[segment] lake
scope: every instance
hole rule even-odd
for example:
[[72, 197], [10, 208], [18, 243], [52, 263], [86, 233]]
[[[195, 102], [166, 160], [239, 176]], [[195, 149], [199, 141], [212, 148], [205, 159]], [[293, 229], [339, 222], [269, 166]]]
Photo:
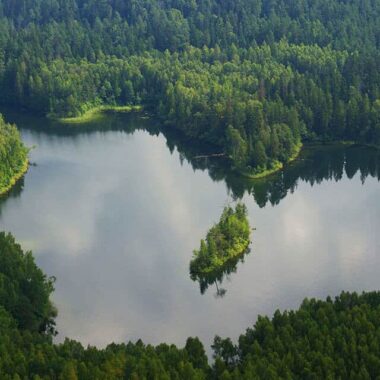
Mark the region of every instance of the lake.
[[[58, 342], [67, 336], [83, 343], [102, 347], [111, 342], [123, 342], [140, 338], [147, 343], [171, 342], [182, 346], [188, 336], [199, 336], [208, 347], [216, 334], [235, 339], [256, 321], [258, 314], [272, 314], [277, 309], [297, 308], [305, 297], [323, 298], [337, 295], [342, 291], [380, 290], [380, 152], [369, 148], [338, 146], [314, 147], [306, 150], [297, 161], [283, 172], [264, 180], [248, 181], [230, 174], [217, 159], [185, 159], [202, 151], [202, 146], [195, 150], [177, 137], [159, 133], [151, 121], [135, 116], [107, 116], [95, 125], [57, 129], [46, 120], [6, 113], [7, 121], [17, 121], [26, 145], [35, 147], [30, 154], [32, 166], [22, 182], [0, 204], [0, 229], [12, 232], [25, 249], [33, 250], [38, 265], [49, 275], [57, 278], [53, 300], [59, 311], [57, 320]], [[192, 254], [213, 223], [217, 222], [224, 207], [235, 199], [242, 199], [248, 207], [250, 222], [255, 228], [250, 254], [244, 257], [217, 286], [225, 291], [224, 297], [218, 296], [217, 287], [212, 284], [201, 294], [199, 284], [189, 278], [189, 264]]]

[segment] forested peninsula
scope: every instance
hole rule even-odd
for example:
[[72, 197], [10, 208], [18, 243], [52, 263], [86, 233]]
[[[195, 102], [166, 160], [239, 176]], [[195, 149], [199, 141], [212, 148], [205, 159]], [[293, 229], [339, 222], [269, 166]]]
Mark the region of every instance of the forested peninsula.
[[226, 379], [325, 379], [329, 378], [354, 379], [375, 379], [380, 372], [380, 292], [358, 294], [343, 293], [334, 300], [328, 297], [326, 301], [305, 300], [298, 311], [276, 311], [272, 319], [260, 316], [255, 325], [240, 336], [236, 346], [229, 338], [223, 339], [217, 336], [212, 346], [215, 361], [211, 364], [208, 360], [203, 345], [198, 338], [188, 338], [183, 349], [164, 343], [155, 347], [141, 342], [121, 344], [111, 344], [103, 350], [92, 347], [84, 348], [80, 343], [67, 338], [62, 344], [54, 344], [56, 310], [50, 299], [56, 279], [47, 277], [36, 265], [31, 252], [25, 252], [10, 234], [0, 233], [0, 369], [1, 379], [8, 380], [23, 379], [102, 380], [131, 379], [135, 380], [152, 379]]
[[23, 144], [19, 133], [16, 126], [6, 123], [0, 113], [0, 196], [9, 191], [16, 182], [24, 175], [28, 168], [28, 149]]
[[0, 0], [0, 103], [26, 108], [31, 111], [59, 118], [79, 117], [97, 107], [142, 106], [170, 127], [180, 131], [189, 138], [212, 144], [219, 153], [229, 156], [231, 167], [244, 174], [253, 177], [274, 171], [296, 156], [303, 142], [319, 140], [344, 140], [380, 145], [380, 3], [375, 1], [301, 0], [294, 1], [278, 0], [209, 0], [205, 1], [163, 0], [101, 0]]

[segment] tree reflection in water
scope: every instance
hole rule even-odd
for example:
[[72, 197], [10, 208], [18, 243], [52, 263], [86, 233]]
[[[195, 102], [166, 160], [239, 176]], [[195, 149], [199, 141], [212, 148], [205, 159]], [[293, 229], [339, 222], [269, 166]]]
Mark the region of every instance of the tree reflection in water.
[[[127, 115], [110, 113], [98, 122], [75, 126], [65, 126], [51, 120], [15, 112], [6, 114], [8, 122], [14, 122], [24, 128], [28, 128], [55, 136], [70, 136], [74, 139], [83, 134], [100, 133], [112, 130], [132, 134], [137, 130], [143, 130], [152, 135], [164, 134], [168, 149], [173, 153], [178, 152], [180, 160], [189, 162], [193, 169], [207, 171], [210, 177], [215, 181], [223, 181], [226, 185], [234, 199], [241, 199], [245, 194], [251, 196], [260, 207], [264, 207], [268, 204], [276, 205], [290, 193], [294, 192], [300, 182], [306, 182], [313, 186], [324, 181], [340, 181], [341, 179], [359, 176], [363, 183], [369, 177], [380, 179], [380, 150], [363, 146], [349, 146], [342, 144], [334, 144], [305, 146], [298, 159], [291, 164], [286, 166], [284, 170], [269, 177], [257, 180], [250, 180], [237, 175], [231, 170], [228, 158], [223, 156], [213, 157], [213, 155], [222, 153], [220, 148], [192, 141], [175, 132], [169, 127], [163, 127], [161, 123], [153, 117], [149, 118], [143, 114], [133, 114]], [[216, 297], [223, 297], [227, 293], [222, 284], [230, 275], [236, 272], [239, 264], [249, 252], [245, 252], [241, 257], [231, 260], [218, 270], [205, 276], [192, 276], [193, 280], [198, 282], [203, 295], [210, 286], [216, 286]], [[24, 179], [16, 184], [10, 193], [0, 198], [0, 215], [6, 206], [6, 201], [19, 197], [23, 189]], [[212, 157], [203, 158], [208, 155]]]
[[[277, 205], [290, 193], [296, 189], [300, 180], [312, 184], [319, 184], [324, 181], [339, 181], [345, 177], [352, 179], [358, 172], [363, 183], [369, 177], [377, 178], [380, 182], [380, 148], [356, 145], [330, 144], [306, 145], [297, 159], [282, 170], [272, 175], [261, 179], [251, 180], [236, 174], [231, 168], [227, 158], [215, 158], [197, 159], [193, 158], [199, 153], [199, 147], [196, 148], [191, 144], [171, 134], [167, 135], [168, 145], [172, 147], [177, 146], [182, 160], [186, 159], [194, 169], [207, 170], [211, 178], [215, 181], [225, 181], [227, 187], [235, 199], [241, 199], [246, 193], [253, 197], [261, 209], [266, 206], [268, 202], [272, 205]], [[215, 148], [210, 152], [215, 153]], [[203, 152], [208, 149], [204, 147]]]
[[[237, 175], [227, 169], [228, 165], [220, 159], [197, 160], [192, 158], [196, 152], [186, 150], [186, 144], [179, 143], [177, 146], [181, 153], [182, 159], [187, 159], [192, 165], [194, 169], [208, 170], [210, 176], [217, 181], [224, 180], [235, 199], [240, 199], [247, 193], [254, 198], [256, 203], [262, 208], [268, 204], [277, 205], [290, 193], [294, 192], [300, 181], [306, 182], [313, 186], [324, 181], [339, 181], [346, 177], [350, 179], [359, 174], [363, 184], [368, 177], [377, 178], [380, 182], [380, 149], [365, 146], [337, 144], [307, 146], [296, 161], [286, 166], [284, 170], [266, 178], [255, 180], [248, 180]], [[224, 297], [227, 291], [221, 286], [225, 278], [236, 272], [239, 261], [244, 261], [244, 257], [249, 251], [241, 257], [230, 261], [217, 271], [203, 276], [191, 274], [192, 281], [199, 281], [201, 293], [205, 293], [210, 285], [216, 284], [216, 297]]]
[[9, 192], [0, 196], [0, 215], [1, 215], [3, 207], [4, 207], [6, 203], [9, 199], [21, 197], [20, 196], [24, 188], [24, 178], [26, 177], [21, 177], [23, 178], [19, 179]]
[[194, 273], [190, 273], [191, 280], [198, 282], [200, 287], [200, 291], [202, 295], [205, 294], [207, 290], [210, 286], [215, 284], [216, 290], [215, 297], [222, 298], [226, 295], [227, 291], [225, 288], [221, 287], [225, 279], [229, 279], [232, 273], [236, 273], [239, 262], [243, 263], [246, 256], [251, 252], [249, 248], [247, 250], [237, 257], [232, 258], [219, 268], [213, 271], [206, 274]]

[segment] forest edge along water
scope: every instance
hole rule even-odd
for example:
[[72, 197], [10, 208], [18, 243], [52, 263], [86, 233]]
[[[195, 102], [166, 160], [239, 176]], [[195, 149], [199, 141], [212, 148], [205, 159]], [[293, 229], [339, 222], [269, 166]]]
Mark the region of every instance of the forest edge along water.
[[[377, 275], [380, 264], [376, 254], [379, 243], [376, 232], [378, 228], [379, 154], [375, 149], [347, 145], [309, 147], [303, 150], [299, 158], [280, 172], [261, 180], [248, 180], [236, 174], [221, 157], [194, 159], [209, 150], [208, 146], [195, 146], [182, 136], [167, 130], [163, 136], [154, 120], [131, 114], [123, 115], [113, 114], [91, 125], [57, 128], [31, 116], [8, 114], [6, 120], [18, 121], [25, 145], [37, 147], [31, 153], [33, 165], [23, 180], [0, 205], [0, 221], [4, 230], [11, 231], [26, 250], [33, 250], [37, 264], [49, 275], [57, 278], [52, 299], [58, 309], [56, 342], [62, 342], [66, 335], [84, 343], [103, 347], [109, 343], [141, 340], [155, 345], [163, 341], [183, 346], [188, 336], [198, 335], [208, 348], [216, 335], [236, 338], [261, 315], [273, 315], [276, 309], [297, 309], [305, 296], [322, 298], [340, 294], [341, 290], [371, 290], [379, 288]], [[219, 220], [225, 203], [239, 198], [247, 205], [250, 224], [258, 228], [250, 252], [230, 263], [214, 278], [194, 283], [188, 274], [192, 251], [214, 223]], [[216, 350], [231, 345], [217, 340]]]
[[[226, 152], [216, 153], [215, 149], [219, 150], [211, 144], [202, 144], [199, 140], [190, 138], [183, 132], [175, 128], [164, 127], [165, 122], [162, 120], [155, 123], [156, 130], [173, 135], [177, 135], [181, 140], [188, 144], [192, 143], [196, 145], [204, 146], [205, 150], [201, 150], [198, 155], [191, 159], [195, 159], [224, 158], [224, 165], [230, 166], [236, 174], [251, 180], [255, 180], [265, 178], [283, 170], [288, 165], [298, 159], [303, 149], [307, 149], [311, 146], [337, 146], [341, 145], [370, 147], [376, 149], [380, 149], [378, 145], [363, 143], [359, 143], [354, 141], [340, 140], [332, 141], [329, 139], [325, 141], [321, 139], [317, 142], [310, 141], [308, 142], [297, 142], [294, 146], [293, 151], [285, 162], [276, 161], [272, 162], [271, 167], [257, 171], [247, 170], [247, 168], [236, 168], [233, 163], [233, 157]], [[91, 107], [80, 116], [63, 118], [58, 118], [54, 116], [49, 117], [56, 123], [55, 128], [70, 126], [87, 126], [91, 129], [94, 124], [103, 122], [110, 113], [117, 114], [134, 113], [139, 114], [144, 111], [144, 107], [140, 105], [114, 106], [108, 105], [102, 105], [95, 107]], [[156, 119], [157, 115], [145, 111], [144, 117], [148, 117]]]
[[[78, 135], [97, 131], [122, 130], [131, 132], [128, 126], [129, 121], [132, 120], [131, 125], [138, 125], [137, 129], [142, 129], [153, 135], [164, 134], [166, 138], [169, 149], [177, 148], [183, 157], [190, 161], [193, 167], [198, 169], [207, 170], [211, 176], [223, 177], [236, 196], [242, 197], [241, 188], [251, 189], [264, 183], [269, 183], [281, 177], [285, 171], [285, 177], [292, 169], [296, 165], [304, 166], [305, 160], [309, 158], [311, 152], [326, 151], [328, 156], [335, 150], [341, 152], [349, 148], [365, 151], [379, 151], [379, 147], [373, 145], [359, 144], [352, 141], [344, 141], [308, 143], [298, 146], [297, 154], [293, 156], [287, 164], [281, 165], [276, 169], [271, 171], [266, 171], [260, 174], [252, 175], [238, 171], [231, 167], [231, 163], [225, 153], [221, 153], [212, 145], [194, 141], [178, 131], [166, 127], [160, 122], [145, 112], [139, 107], [128, 107], [120, 111], [119, 107], [100, 107], [94, 110], [94, 115], [99, 116], [92, 119], [93, 113], [90, 118], [80, 119], [71, 118], [64, 121], [42, 117], [37, 117], [25, 111], [19, 111], [13, 108], [0, 108], [0, 112], [4, 114], [11, 123], [20, 124], [25, 127], [60, 135]], [[17, 176], [18, 180], [27, 171], [29, 161], [25, 161], [22, 169]]]
[[[380, 288], [379, 151], [365, 147], [344, 145], [301, 148], [301, 144], [341, 141], [380, 146], [380, 1], [304, 0], [300, 1], [266, 0], [101, 0], [0, 0], [0, 105], [29, 109], [32, 114], [51, 117], [49, 121], [20, 115], [19, 128], [26, 146], [38, 147], [29, 153], [33, 166], [0, 203], [0, 227], [11, 234], [0, 232], [0, 376], [5, 380], [34, 379], [97, 380], [186, 379], [190, 380], [291, 379], [376, 379], [380, 371]], [[28, 153], [14, 126], [2, 123], [0, 131], [0, 187], [8, 187], [19, 174]], [[189, 270], [192, 250], [201, 242], [202, 262], [195, 284]], [[246, 219], [225, 216], [223, 211], [237, 204], [246, 206]], [[252, 242], [235, 240], [237, 230], [244, 235], [253, 223], [257, 229]], [[130, 110], [141, 105], [150, 118], [140, 118]], [[129, 116], [114, 112], [116, 107]]]
[[[105, 117], [107, 113], [121, 113], [142, 112], [144, 109], [142, 105], [113, 106], [105, 105], [95, 107], [91, 107], [78, 116], [68, 117], [57, 117], [53, 115], [48, 117], [60, 124], [67, 125], [75, 125], [92, 124], [96, 122], [100, 122]], [[285, 165], [290, 163], [296, 159], [300, 153], [303, 145], [300, 141], [294, 147], [293, 151], [290, 156], [285, 162], [275, 161], [272, 163], [270, 168], [259, 170], [251, 171], [246, 168], [235, 168], [238, 174], [250, 179], [257, 179], [266, 177], [283, 169]], [[233, 159], [232, 155], [225, 152], [221, 153], [209, 153], [206, 152], [195, 157], [195, 159], [208, 158], [215, 158], [219, 157], [228, 158], [231, 166], [233, 163]], [[177, 133], [185, 138], [189, 139], [184, 132], [181, 132], [178, 128], [174, 128]], [[152, 113], [150, 116], [154, 118], [159, 117]], [[199, 144], [199, 140], [194, 140], [193, 140], [195, 144]], [[164, 124], [163, 120], [160, 124]]]
[[29, 162], [28, 159], [28, 154], [29, 150], [24, 146], [18, 131], [15, 125], [12, 125], [5, 122], [1, 114], [0, 115], [0, 197], [11, 190], [14, 185], [21, 179], [28, 169]]

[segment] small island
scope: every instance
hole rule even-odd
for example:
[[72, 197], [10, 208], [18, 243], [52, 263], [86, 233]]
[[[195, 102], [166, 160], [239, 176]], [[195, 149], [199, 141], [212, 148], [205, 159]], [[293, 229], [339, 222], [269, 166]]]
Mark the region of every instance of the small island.
[[24, 145], [16, 126], [6, 123], [0, 113], [0, 195], [7, 193], [25, 173], [28, 168], [28, 150]]
[[225, 207], [219, 222], [212, 227], [207, 234], [206, 240], [201, 240], [200, 250], [194, 250], [193, 258], [190, 263], [190, 273], [193, 280], [218, 272], [226, 266], [232, 260], [243, 256], [249, 248], [250, 242], [250, 234], [251, 230], [248, 219], [246, 206], [242, 203], [238, 203], [234, 210], [231, 206]]

